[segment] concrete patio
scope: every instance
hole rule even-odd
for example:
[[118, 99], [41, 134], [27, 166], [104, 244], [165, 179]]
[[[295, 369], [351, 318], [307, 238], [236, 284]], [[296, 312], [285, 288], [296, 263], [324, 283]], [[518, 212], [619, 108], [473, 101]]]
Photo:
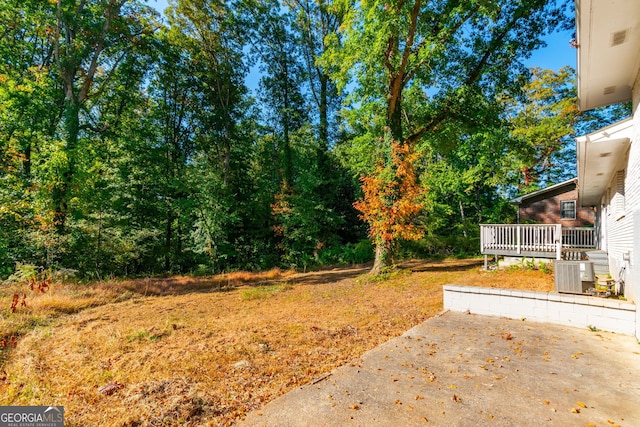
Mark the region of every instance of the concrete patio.
[[264, 407], [249, 414], [241, 425], [254, 426], [475, 426], [639, 426], [640, 421], [640, 346], [635, 337], [595, 330], [447, 311], [368, 352], [350, 365], [338, 368], [330, 374], [273, 401]]

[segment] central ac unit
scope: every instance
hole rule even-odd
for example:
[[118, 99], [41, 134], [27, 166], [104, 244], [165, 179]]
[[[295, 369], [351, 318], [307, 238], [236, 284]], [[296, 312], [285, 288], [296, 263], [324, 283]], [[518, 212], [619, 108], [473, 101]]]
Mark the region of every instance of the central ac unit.
[[583, 261], [555, 261], [554, 265], [555, 275], [555, 281], [556, 291], [562, 293], [585, 294], [589, 287], [593, 285], [595, 279], [593, 262]]

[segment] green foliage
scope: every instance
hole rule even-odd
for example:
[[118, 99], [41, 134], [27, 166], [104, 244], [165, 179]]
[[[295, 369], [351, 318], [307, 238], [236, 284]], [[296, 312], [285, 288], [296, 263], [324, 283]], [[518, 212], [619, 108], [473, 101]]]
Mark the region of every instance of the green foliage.
[[366, 239], [356, 243], [351, 243], [325, 248], [319, 251], [319, 263], [323, 265], [348, 265], [363, 264], [372, 260], [373, 260], [373, 246], [370, 240]]
[[506, 105], [505, 112], [512, 128], [511, 135], [513, 142], [505, 158], [505, 168], [512, 174], [518, 174], [518, 185], [524, 192], [539, 189], [549, 183], [560, 182], [575, 176], [575, 158], [573, 134], [574, 126], [579, 116], [575, 83], [575, 71], [568, 66], [556, 71], [533, 68], [531, 79], [524, 87], [522, 96], [502, 98]]
[[479, 254], [480, 240], [478, 236], [469, 237], [465, 237], [461, 235], [446, 235], [430, 234], [420, 240], [413, 242], [403, 242], [398, 249], [398, 256], [400, 259], [423, 258], [467, 257], [474, 256]]
[[31, 279], [37, 279], [40, 270], [37, 266], [29, 264], [16, 263], [15, 270], [6, 280], [6, 283], [18, 283], [22, 284], [27, 283]]
[[523, 257], [517, 264], [513, 264], [508, 266], [508, 270], [526, 270], [535, 271], [539, 270], [547, 274], [551, 274], [553, 271], [553, 263], [548, 263], [530, 258]]
[[[208, 274], [235, 269], [259, 270], [279, 266], [302, 268], [328, 264], [360, 264], [370, 261], [375, 251], [352, 203], [363, 197], [358, 179], [364, 175], [383, 183], [399, 182], [392, 160], [391, 142], [416, 147], [413, 172], [423, 191], [415, 191], [415, 206], [424, 207], [403, 224], [425, 238], [397, 246], [399, 256], [475, 254], [479, 222], [508, 222], [515, 216], [506, 197], [515, 173], [502, 159], [531, 158], [525, 143], [549, 133], [552, 126], [536, 122], [538, 114], [555, 101], [549, 81], [537, 109], [513, 105], [513, 111], [503, 111], [507, 103], [495, 101], [501, 93], [518, 93], [524, 71], [519, 60], [540, 43], [540, 37], [563, 17], [543, 0], [464, 3], [442, 0], [421, 3], [311, 2], [293, 1], [285, 7], [271, 0], [175, 0], [163, 22], [145, 2], [26, 1], [0, 1], [0, 134], [0, 278], [15, 277], [16, 265], [41, 266], [48, 271], [73, 268], [85, 277], [178, 273]], [[244, 84], [250, 69], [260, 69], [261, 83], [252, 93]], [[371, 176], [379, 159], [385, 160], [379, 176]], [[403, 201], [401, 190], [387, 197]], [[512, 119], [512, 134], [504, 125]]]

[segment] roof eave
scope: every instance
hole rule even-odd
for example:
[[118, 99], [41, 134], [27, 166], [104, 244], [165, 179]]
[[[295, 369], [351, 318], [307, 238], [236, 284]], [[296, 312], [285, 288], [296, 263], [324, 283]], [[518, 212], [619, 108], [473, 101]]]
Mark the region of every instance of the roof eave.
[[578, 97], [579, 110], [588, 110], [599, 107], [629, 101], [632, 95], [632, 88], [640, 63], [640, 0], [576, 0], [576, 13]]

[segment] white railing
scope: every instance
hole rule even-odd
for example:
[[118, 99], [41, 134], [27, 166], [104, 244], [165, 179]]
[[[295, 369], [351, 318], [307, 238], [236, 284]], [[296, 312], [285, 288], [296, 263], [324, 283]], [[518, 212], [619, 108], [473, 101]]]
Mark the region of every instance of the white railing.
[[480, 236], [481, 238], [481, 253], [487, 255], [502, 255], [525, 256], [550, 257], [560, 260], [562, 253], [562, 228], [560, 224], [534, 224], [536, 225], [524, 224], [511, 225], [503, 224], [481, 224]]
[[562, 246], [565, 248], [575, 248], [596, 249], [596, 242], [595, 229], [591, 227], [574, 227], [562, 228]]

